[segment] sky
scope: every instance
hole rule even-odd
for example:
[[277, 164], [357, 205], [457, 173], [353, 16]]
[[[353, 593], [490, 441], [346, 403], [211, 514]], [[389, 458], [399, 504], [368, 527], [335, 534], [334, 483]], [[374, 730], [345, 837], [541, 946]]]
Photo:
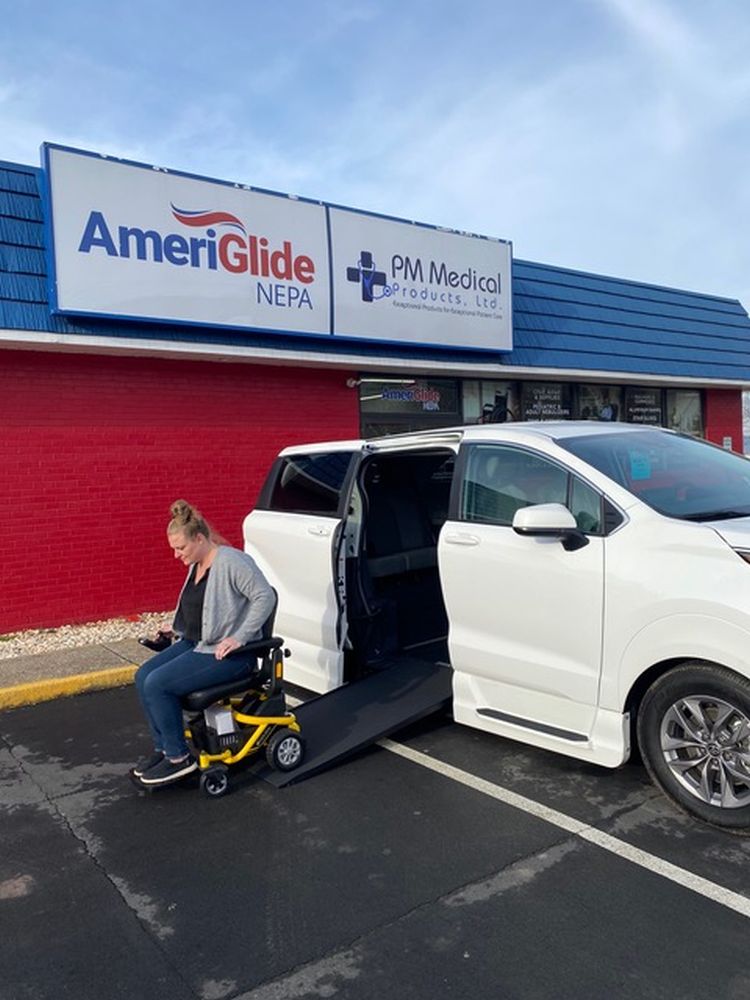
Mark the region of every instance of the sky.
[[293, 0], [149, 0], [0, 0], [0, 160], [39, 165], [39, 146], [45, 140], [171, 168], [413, 220], [511, 240], [517, 258], [740, 299], [750, 310], [750, 5], [744, 0]]

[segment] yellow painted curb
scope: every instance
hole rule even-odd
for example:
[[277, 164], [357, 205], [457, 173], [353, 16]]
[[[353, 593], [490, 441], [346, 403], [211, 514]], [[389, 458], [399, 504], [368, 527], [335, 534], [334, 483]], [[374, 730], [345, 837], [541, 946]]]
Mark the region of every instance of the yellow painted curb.
[[120, 667], [57, 678], [28, 682], [0, 689], [0, 710], [34, 704], [80, 693], [89, 690], [99, 690], [123, 685], [131, 683], [138, 666], [133, 664]]

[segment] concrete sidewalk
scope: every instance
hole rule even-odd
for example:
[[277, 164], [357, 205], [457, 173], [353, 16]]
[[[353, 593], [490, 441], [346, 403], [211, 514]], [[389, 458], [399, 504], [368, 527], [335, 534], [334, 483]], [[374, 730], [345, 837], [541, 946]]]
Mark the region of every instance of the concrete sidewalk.
[[134, 639], [125, 639], [109, 643], [95, 644], [0, 660], [0, 710], [33, 704], [90, 690], [96, 690], [130, 684], [138, 666], [153, 654]]

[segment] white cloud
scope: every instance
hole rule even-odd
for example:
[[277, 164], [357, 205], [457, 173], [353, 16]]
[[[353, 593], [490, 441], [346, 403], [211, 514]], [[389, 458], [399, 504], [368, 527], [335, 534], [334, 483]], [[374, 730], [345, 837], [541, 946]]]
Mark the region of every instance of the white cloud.
[[750, 98], [750, 71], [747, 59], [747, 44], [750, 39], [750, 19], [738, 25], [714, 6], [704, 6], [699, 12], [685, 4], [675, 5], [659, 0], [602, 0], [603, 4], [638, 44], [640, 59], [636, 56], [636, 68], [646, 73], [654, 88], [652, 112], [665, 150], [682, 151], [725, 126], [745, 127], [747, 102]]
[[602, 0], [643, 43], [653, 49], [657, 55], [677, 64], [688, 65], [700, 48], [697, 36], [683, 18], [669, 5], [658, 0]]

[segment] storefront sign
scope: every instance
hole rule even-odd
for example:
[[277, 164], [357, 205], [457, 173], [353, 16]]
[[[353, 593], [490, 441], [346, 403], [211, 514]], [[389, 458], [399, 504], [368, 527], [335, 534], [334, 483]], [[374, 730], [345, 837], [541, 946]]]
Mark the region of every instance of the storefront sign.
[[626, 392], [626, 422], [658, 426], [662, 424], [663, 420], [662, 392], [660, 388], [645, 388], [627, 387]]
[[242, 188], [164, 172], [47, 145], [45, 150], [51, 209], [56, 311], [147, 320], [163, 320], [207, 325], [318, 333], [329, 333], [329, 281], [325, 210], [320, 205], [256, 193]]
[[508, 351], [512, 349], [510, 303], [511, 244], [437, 229], [217, 181], [204, 179], [47, 144], [43, 148], [49, 202], [51, 239], [51, 304], [54, 312], [285, 333], [333, 336], [375, 341]]
[[510, 350], [512, 346], [510, 303], [511, 248], [508, 243], [467, 236], [334, 208], [330, 209], [334, 291], [334, 328], [338, 334], [390, 341]]
[[571, 418], [571, 394], [570, 385], [565, 383], [524, 383], [522, 387], [523, 413], [523, 419], [531, 421], [540, 420], [565, 420]]

